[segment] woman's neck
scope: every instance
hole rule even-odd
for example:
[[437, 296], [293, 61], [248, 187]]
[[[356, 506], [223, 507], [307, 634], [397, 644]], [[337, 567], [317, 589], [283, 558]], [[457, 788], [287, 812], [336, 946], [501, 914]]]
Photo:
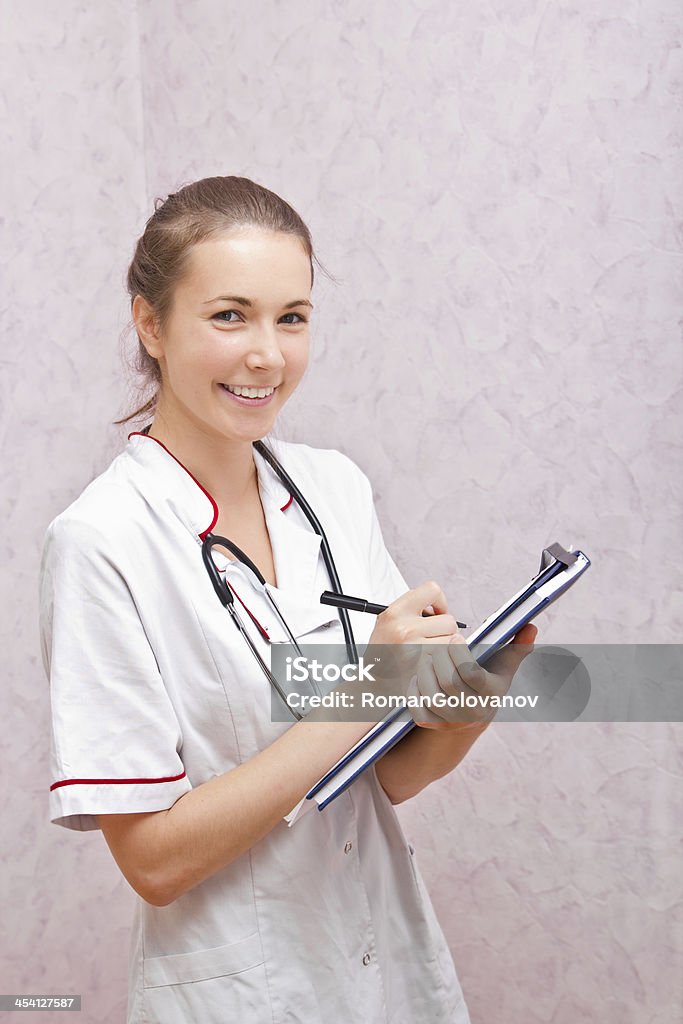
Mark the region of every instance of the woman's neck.
[[186, 431], [180, 433], [169, 428], [169, 424], [155, 416], [147, 435], [157, 439], [167, 448], [211, 495], [220, 507], [247, 504], [258, 494], [258, 478], [251, 441], [217, 439], [205, 434], [191, 434]]

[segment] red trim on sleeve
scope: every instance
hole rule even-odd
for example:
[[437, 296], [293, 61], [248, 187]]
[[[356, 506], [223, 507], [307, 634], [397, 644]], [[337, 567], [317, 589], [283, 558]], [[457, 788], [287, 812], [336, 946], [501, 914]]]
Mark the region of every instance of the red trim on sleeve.
[[285, 505], [281, 507], [281, 511], [284, 512], [291, 504], [293, 500], [293, 496], [291, 493], [288, 500]]
[[177, 781], [185, 777], [186, 773], [184, 770], [181, 774], [172, 777], [150, 778], [133, 778], [111, 779], [75, 779], [63, 780], [55, 783], [50, 786], [50, 792], [62, 786], [78, 784], [147, 784], [164, 783]]
[[213, 507], [213, 518], [209, 526], [199, 534], [200, 539], [203, 541], [208, 533], [213, 529], [218, 519], [219, 511], [217, 504], [213, 497], [199, 482], [194, 476], [161, 441], [141, 431], [133, 431], [128, 436], [128, 440], [133, 436], [142, 436], [154, 441], [162, 447], [188, 474], [210, 501]]

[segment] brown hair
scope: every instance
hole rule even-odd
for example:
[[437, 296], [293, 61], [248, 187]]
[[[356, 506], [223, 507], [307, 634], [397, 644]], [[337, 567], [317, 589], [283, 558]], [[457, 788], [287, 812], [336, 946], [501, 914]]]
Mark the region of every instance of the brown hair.
[[[170, 315], [175, 289], [185, 273], [192, 247], [211, 237], [238, 227], [253, 226], [290, 234], [299, 237], [311, 261], [311, 285], [314, 279], [313, 260], [327, 273], [314, 253], [309, 230], [297, 212], [285, 201], [273, 192], [247, 178], [232, 176], [207, 177], [186, 185], [163, 200], [155, 199], [155, 209], [137, 243], [126, 281], [132, 307], [136, 295], [141, 295], [152, 309], [158, 326], [163, 330]], [[155, 391], [146, 402], [124, 418], [114, 421], [117, 425], [153, 412], [158, 400], [161, 375], [158, 361], [148, 353], [136, 331], [138, 345], [133, 368], [142, 378], [141, 390], [146, 391], [151, 385]], [[132, 318], [125, 331], [134, 326]]]

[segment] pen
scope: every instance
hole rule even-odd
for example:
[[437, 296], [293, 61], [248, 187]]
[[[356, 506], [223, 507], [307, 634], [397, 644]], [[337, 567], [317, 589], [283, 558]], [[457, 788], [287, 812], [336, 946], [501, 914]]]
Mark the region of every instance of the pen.
[[[378, 615], [384, 611], [389, 606], [370, 602], [361, 598], [325, 591], [320, 598], [320, 603], [337, 607], [347, 608], [346, 609]], [[467, 628], [467, 624], [460, 622], [456, 620], [458, 628]], [[430, 614], [423, 611], [422, 615], [426, 617]]]

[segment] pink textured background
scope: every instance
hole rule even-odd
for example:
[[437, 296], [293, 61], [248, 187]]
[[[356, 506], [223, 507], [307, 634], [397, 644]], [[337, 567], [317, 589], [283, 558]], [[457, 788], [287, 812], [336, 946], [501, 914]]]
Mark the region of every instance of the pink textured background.
[[[0, 387], [3, 452], [3, 795], [1, 992], [83, 992], [83, 1023], [124, 1020], [127, 935], [133, 897], [98, 833], [75, 836], [47, 823], [48, 692], [38, 656], [36, 582], [43, 529], [111, 459], [126, 435], [108, 424], [127, 407], [117, 339], [129, 316], [122, 283], [133, 246], [156, 197], [206, 174], [244, 174], [283, 194], [309, 222], [321, 259], [340, 283], [319, 276], [314, 295], [314, 364], [278, 429], [282, 436], [348, 452], [372, 478], [387, 543], [410, 584], [438, 578], [458, 616], [474, 623], [527, 578], [543, 545], [554, 540], [584, 547], [595, 563], [585, 581], [540, 623], [542, 642], [680, 642], [683, 608], [681, 573], [681, 310], [683, 19], [679, 0], [494, 1], [476, 4], [343, 0], [328, 4], [123, 1], [115, 5], [3, 4], [1, 42], [5, 158], [2, 162], [3, 367]], [[458, 771], [400, 809], [456, 960], [474, 1024], [672, 1024], [683, 1019], [683, 895], [680, 725], [494, 725]]]

